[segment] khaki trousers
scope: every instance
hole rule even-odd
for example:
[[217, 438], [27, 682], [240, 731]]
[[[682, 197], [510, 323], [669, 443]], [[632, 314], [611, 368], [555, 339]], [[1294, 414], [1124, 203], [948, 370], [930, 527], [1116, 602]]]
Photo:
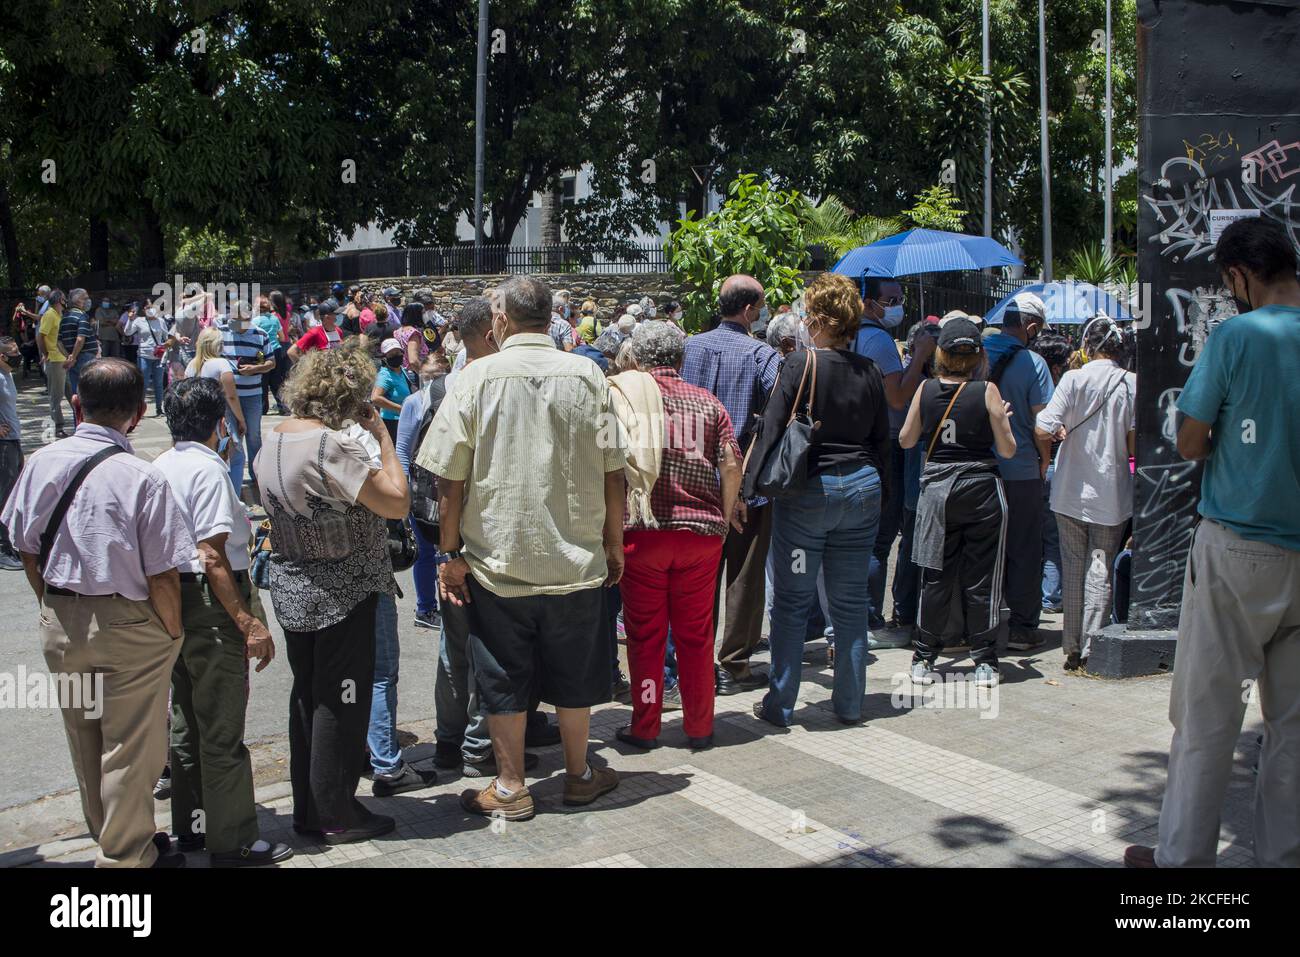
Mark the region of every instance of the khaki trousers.
[[1300, 552], [1246, 539], [1214, 521], [1205, 520], [1197, 527], [1186, 570], [1169, 717], [1175, 728], [1171, 746], [1167, 786], [1161, 810], [1156, 860], [1159, 867], [1211, 867], [1215, 865], [1221, 811], [1249, 697], [1256, 690], [1265, 728], [1256, 787], [1254, 841], [1257, 864], [1267, 867], [1300, 867]]
[[93, 702], [59, 701], [88, 829], [99, 844], [96, 867], [150, 867], [156, 858], [153, 787], [167, 760], [167, 700], [170, 676], [182, 643], [171, 638], [149, 602], [113, 597], [71, 597], [46, 594], [41, 613], [41, 629], [45, 659], [52, 675], [79, 677], [84, 684], [102, 683], [100, 697]]

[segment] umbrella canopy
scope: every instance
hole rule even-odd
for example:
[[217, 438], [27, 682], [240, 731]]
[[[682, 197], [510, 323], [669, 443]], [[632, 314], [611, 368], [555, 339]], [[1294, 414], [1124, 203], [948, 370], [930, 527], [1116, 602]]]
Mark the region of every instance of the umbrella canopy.
[[997, 241], [987, 237], [916, 228], [850, 251], [837, 262], [831, 271], [856, 278], [867, 276], [895, 277], [925, 273], [980, 269], [1024, 264]]
[[[1101, 311], [1112, 319], [1128, 321], [1134, 318], [1121, 300], [1092, 284], [1080, 281], [1066, 280], [1047, 283], [1036, 283], [1024, 286], [1016, 292], [1034, 293], [1044, 301], [1046, 319], [1049, 325], [1066, 325], [1087, 323]], [[1002, 315], [1014, 294], [1003, 299], [985, 317], [986, 324], [1002, 325]]]

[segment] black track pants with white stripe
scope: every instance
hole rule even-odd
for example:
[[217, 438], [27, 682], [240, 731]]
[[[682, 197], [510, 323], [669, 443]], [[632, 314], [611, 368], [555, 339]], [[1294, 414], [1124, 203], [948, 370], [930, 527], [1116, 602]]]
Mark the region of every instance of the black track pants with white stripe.
[[[933, 663], [942, 647], [942, 640], [955, 606], [964, 610], [964, 630], [974, 662], [997, 665], [996, 644], [1003, 587], [1007, 509], [1001, 480], [997, 475], [981, 474], [956, 480], [946, 503], [943, 570], [922, 568], [922, 585], [914, 659]], [[954, 589], [960, 589], [960, 601], [954, 605]]]

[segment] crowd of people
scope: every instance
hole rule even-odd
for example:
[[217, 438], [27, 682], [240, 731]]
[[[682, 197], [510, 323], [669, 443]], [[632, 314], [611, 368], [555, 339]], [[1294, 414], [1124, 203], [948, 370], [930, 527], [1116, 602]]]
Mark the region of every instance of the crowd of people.
[[[293, 852], [258, 837], [249, 754], [242, 740], [250, 658], [263, 670], [277, 653], [259, 593], [269, 592], [293, 677], [288, 720], [294, 830], [333, 845], [376, 838], [396, 825], [355, 798], [363, 774], [378, 798], [431, 787], [443, 771], [488, 781], [460, 796], [466, 812], [521, 822], [537, 813], [527, 782], [539, 746], [563, 745], [563, 803], [583, 807], [618, 787], [617, 773], [588, 759], [590, 709], [620, 697], [632, 707], [616, 738], [636, 751], [658, 748], [664, 710], [680, 709], [687, 748], [712, 747], [715, 697], [762, 690], [754, 718], [783, 728], [797, 722], [805, 642], [825, 638], [833, 673], [832, 714], [846, 726], [863, 722], [869, 651], [910, 647], [912, 683], [934, 684], [942, 654], [969, 653], [977, 687], [999, 684], [999, 657], [1042, 650], [1041, 614], [1062, 611], [1065, 670], [1086, 667], [1093, 633], [1124, 616], [1124, 555], [1132, 518], [1136, 397], [1131, 330], [1099, 313], [1068, 336], [1050, 327], [1043, 300], [1021, 292], [991, 321], [959, 311], [927, 317], [902, 334], [903, 290], [896, 280], [823, 274], [773, 311], [755, 278], [735, 274], [721, 283], [711, 329], [688, 336], [679, 302], [630, 301], [611, 311], [514, 276], [443, 318], [428, 295], [343, 289], [297, 310], [278, 291], [252, 302], [195, 296], [166, 317], [151, 303], [91, 311], [88, 292], [44, 289], [30, 320], [58, 435], [68, 397], [77, 431], [22, 460], [10, 386], [0, 389], [0, 474], [4, 475], [3, 559], [25, 571], [40, 603], [46, 659], [53, 673], [101, 671], [111, 690], [103, 720], [64, 708], [68, 737], [100, 866], [176, 866], [202, 848], [216, 866], [274, 864]], [[1187, 583], [1172, 714], [1176, 731], [1158, 853], [1135, 850], [1131, 864], [1211, 862], [1227, 767], [1244, 710], [1227, 699], [1237, 675], [1216, 674], [1209, 645], [1235, 628], [1230, 600], [1197, 580], [1198, 566], [1245, 593], [1253, 586], [1231, 556], [1244, 556], [1283, 596], [1231, 641], [1243, 674], [1269, 676], [1257, 854], [1300, 864], [1293, 789], [1297, 760], [1295, 664], [1300, 538], [1294, 512], [1266, 494], [1297, 486], [1294, 452], [1253, 468], [1220, 432], [1247, 414], [1278, 422], [1260, 381], [1243, 382], [1241, 364], [1261, 355], [1296, 363], [1298, 335], [1281, 342], [1275, 326], [1300, 321], [1294, 252], [1266, 221], [1243, 220], [1223, 233], [1217, 263], [1249, 314], [1214, 332], [1184, 394], [1180, 452], [1211, 461]], [[396, 571], [413, 569], [416, 627], [440, 630], [434, 754], [428, 767], [404, 761], [396, 723], [399, 651]], [[148, 411], [148, 387], [175, 445], [151, 465], [131, 455], [128, 436]], [[153, 834], [151, 785], [170, 755], [173, 835]], [[0, 341], [0, 372], [15, 367], [24, 345]], [[1260, 494], [1227, 498], [1224, 482], [1249, 482]], [[619, 634], [625, 634], [629, 677], [620, 671]], [[1196, 703], [1221, 690], [1209, 717]], [[771, 667], [753, 665], [765, 641]]]

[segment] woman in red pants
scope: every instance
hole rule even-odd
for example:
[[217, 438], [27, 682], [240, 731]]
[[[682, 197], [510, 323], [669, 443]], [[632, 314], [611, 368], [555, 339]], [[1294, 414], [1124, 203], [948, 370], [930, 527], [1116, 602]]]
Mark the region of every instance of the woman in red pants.
[[665, 650], [670, 625], [677, 655], [684, 730], [693, 751], [712, 745], [714, 690], [714, 592], [722, 545], [742, 477], [739, 454], [729, 416], [715, 395], [683, 381], [679, 374], [684, 355], [684, 334], [667, 322], [647, 321], [637, 326], [630, 343], [639, 371], [624, 372], [609, 379], [614, 405], [629, 445], [624, 542], [626, 564], [621, 584], [631, 677], [633, 722], [616, 732], [619, 740], [643, 750], [657, 747], [661, 716]]

